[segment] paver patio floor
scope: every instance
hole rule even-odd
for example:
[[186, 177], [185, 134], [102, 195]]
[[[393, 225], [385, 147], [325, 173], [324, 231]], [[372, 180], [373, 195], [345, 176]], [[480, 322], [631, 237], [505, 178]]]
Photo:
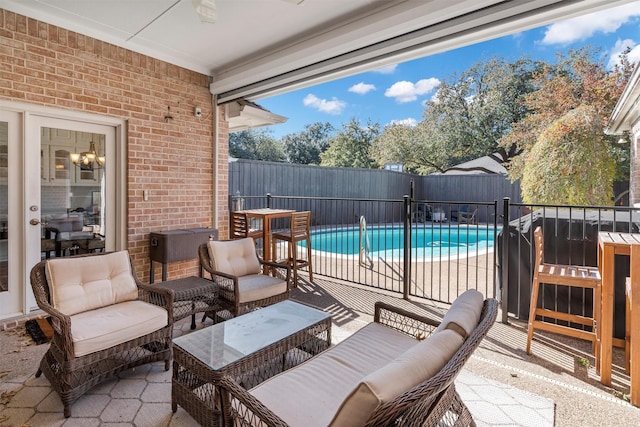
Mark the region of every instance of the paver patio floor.
[[[525, 355], [526, 325], [513, 319], [508, 325], [497, 322], [456, 381], [460, 393], [474, 415], [478, 425], [517, 425], [600, 426], [607, 425], [640, 426], [640, 411], [619, 397], [628, 391], [629, 379], [623, 368], [623, 352], [617, 349], [614, 354], [614, 388], [602, 387], [595, 372], [589, 343], [540, 334], [533, 344], [533, 356]], [[165, 372], [161, 363], [146, 365], [124, 373], [95, 387], [78, 400], [72, 407], [73, 417], [63, 419], [61, 401], [44, 377], [33, 377], [41, 357], [48, 345], [34, 345], [22, 327], [0, 331], [0, 426], [196, 426], [195, 421], [180, 407], [175, 415], [171, 411], [171, 371]], [[439, 318], [447, 308], [428, 301], [404, 301], [393, 295], [376, 292], [316, 276], [314, 284], [308, 283], [304, 274], [301, 286], [293, 291], [292, 299], [312, 305], [331, 314], [334, 322], [334, 343], [339, 341], [372, 320], [374, 301], [383, 300]], [[174, 336], [189, 332], [189, 318], [176, 325]], [[198, 328], [209, 326], [210, 319], [206, 324], [199, 323]]]

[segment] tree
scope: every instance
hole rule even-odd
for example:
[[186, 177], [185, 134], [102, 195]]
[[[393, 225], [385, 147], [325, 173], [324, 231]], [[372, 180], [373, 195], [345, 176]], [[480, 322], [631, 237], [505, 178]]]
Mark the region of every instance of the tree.
[[426, 175], [435, 171], [443, 172], [450, 163], [450, 157], [444, 139], [423, 122], [415, 126], [400, 124], [387, 125], [380, 136], [374, 142], [372, 154], [375, 160], [381, 165], [388, 163], [402, 163], [406, 172]]
[[233, 157], [245, 159], [284, 162], [286, 159], [282, 144], [269, 135], [267, 130], [263, 129], [251, 129], [230, 133], [229, 138], [229, 154]]
[[[547, 149], [551, 143], [548, 137], [542, 138], [542, 134], [546, 132], [562, 118], [571, 119], [567, 115], [573, 110], [588, 106], [592, 108], [589, 114], [596, 115], [602, 136], [598, 136], [598, 142], [602, 137], [607, 143], [607, 156], [601, 160], [613, 162], [620, 160], [616, 170], [616, 177], [628, 177], [628, 149], [615, 144], [616, 137], [604, 137], [604, 126], [633, 69], [624, 52], [621, 57], [621, 63], [612, 70], [607, 70], [603, 62], [596, 60], [597, 53], [588, 47], [570, 51], [566, 57], [559, 56], [556, 65], [546, 65], [533, 74], [536, 90], [524, 97], [524, 105], [531, 112], [518, 122], [513, 124], [512, 130], [501, 139], [500, 144], [506, 147], [517, 145], [520, 154], [510, 162], [508, 169], [509, 178], [513, 180], [525, 179], [525, 172], [534, 173], [533, 169], [527, 166], [532, 163], [539, 164], [534, 156], [541, 156], [542, 148], [533, 149], [536, 144], [542, 141]], [[556, 196], [546, 196], [535, 190], [525, 197], [529, 202], [542, 203], [551, 200], [558, 200]], [[590, 168], [589, 160], [577, 155], [568, 155], [566, 159], [583, 160], [586, 164], [571, 166], [579, 168]], [[574, 175], [576, 188], [585, 189], [582, 182], [577, 182], [581, 175]], [[584, 151], [578, 143], [568, 144], [564, 141], [565, 146]], [[584, 200], [595, 198], [591, 195], [583, 194], [580, 198]], [[606, 196], [602, 194], [597, 200], [602, 200]], [[534, 178], [528, 177], [527, 181], [532, 182]], [[558, 135], [557, 131], [549, 131], [553, 134]], [[547, 179], [554, 179], [552, 174]], [[611, 204], [610, 200], [605, 204]]]
[[295, 134], [290, 134], [286, 135], [281, 139], [287, 159], [290, 163], [307, 164], [312, 164], [319, 165], [321, 161], [320, 154], [327, 150], [330, 139], [335, 130], [333, 126], [327, 122], [323, 123], [317, 122], [316, 123], [305, 125], [305, 130]]
[[613, 193], [613, 181], [615, 173], [615, 164], [609, 153], [609, 142], [602, 130], [601, 115], [594, 106], [583, 105], [571, 110], [544, 130], [528, 154], [528, 160], [524, 166], [521, 187], [522, 195], [525, 203], [565, 204], [580, 205], [610, 205]]
[[371, 157], [372, 145], [379, 134], [379, 124], [368, 121], [366, 126], [361, 126], [359, 120], [354, 118], [347, 123], [343, 125], [343, 129], [335, 136], [331, 138], [329, 147], [325, 152], [320, 155], [322, 166], [348, 167], [363, 168], [377, 168], [379, 164]]
[[521, 102], [522, 96], [533, 90], [532, 81], [533, 71], [538, 65], [525, 58], [509, 63], [498, 57], [487, 61], [477, 63], [459, 76], [453, 75], [441, 83], [436, 95], [426, 103], [422, 121], [413, 129], [401, 129], [396, 126], [386, 126], [376, 149], [376, 158], [380, 163], [397, 162], [405, 164], [408, 170], [420, 173], [441, 172], [458, 163], [487, 155], [500, 163], [506, 162], [517, 153], [517, 146], [500, 146], [499, 141], [510, 129], [512, 123], [520, 120], [528, 112]]

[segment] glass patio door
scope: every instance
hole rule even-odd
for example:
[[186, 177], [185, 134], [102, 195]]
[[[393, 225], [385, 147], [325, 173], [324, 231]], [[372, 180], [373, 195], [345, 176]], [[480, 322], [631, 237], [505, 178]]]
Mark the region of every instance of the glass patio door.
[[0, 318], [7, 318], [22, 314], [24, 297], [24, 286], [20, 279], [22, 278], [20, 267], [19, 240], [20, 204], [21, 196], [19, 190], [21, 188], [20, 165], [13, 160], [19, 156], [22, 139], [22, 122], [20, 113], [0, 110]]
[[[70, 120], [58, 119], [34, 115], [29, 117], [27, 124], [27, 143], [25, 147], [26, 162], [39, 167], [30, 167], [25, 176], [25, 223], [27, 240], [26, 257], [27, 272], [42, 259], [68, 256], [86, 253], [105, 251], [114, 248], [115, 203], [109, 202], [115, 199], [114, 169], [115, 137], [115, 127]], [[27, 311], [33, 310], [35, 304], [29, 286], [27, 293]]]
[[0, 320], [22, 315], [38, 309], [30, 287], [29, 276], [32, 267], [42, 259], [67, 256], [83, 253], [114, 250], [116, 246], [116, 126], [53, 118], [42, 115], [8, 109], [0, 109]]

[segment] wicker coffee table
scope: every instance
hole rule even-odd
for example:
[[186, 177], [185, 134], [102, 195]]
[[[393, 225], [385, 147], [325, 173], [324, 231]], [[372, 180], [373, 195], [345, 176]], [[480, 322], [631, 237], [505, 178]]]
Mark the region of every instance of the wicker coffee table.
[[191, 324], [190, 326], [192, 330], [196, 328], [195, 317], [196, 313], [203, 313], [211, 311], [215, 311], [218, 307], [218, 294], [217, 285], [211, 281], [194, 276], [157, 283], [152, 286], [170, 289], [174, 290], [173, 321], [180, 320], [191, 315]]
[[204, 426], [233, 425], [228, 395], [219, 385], [223, 376], [229, 376], [248, 389], [277, 374], [299, 364], [329, 347], [331, 338], [331, 317], [322, 311], [291, 301], [285, 301], [254, 311], [174, 339], [173, 345], [172, 409], [175, 413], [179, 404], [198, 422]]

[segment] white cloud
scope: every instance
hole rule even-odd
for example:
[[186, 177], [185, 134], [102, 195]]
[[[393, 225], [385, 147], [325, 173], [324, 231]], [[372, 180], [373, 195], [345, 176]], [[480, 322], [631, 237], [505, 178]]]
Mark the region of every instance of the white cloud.
[[375, 85], [371, 84], [367, 84], [363, 82], [358, 83], [352, 86], [348, 89], [349, 92], [353, 92], [358, 94], [363, 95], [367, 93], [372, 90], [376, 90], [376, 89]]
[[312, 94], [308, 94], [303, 101], [304, 105], [318, 110], [318, 111], [334, 115], [338, 115], [342, 113], [346, 107], [346, 102], [341, 101], [334, 97], [331, 100], [321, 99]]
[[398, 65], [399, 64], [395, 64], [391, 65], [374, 70], [374, 72], [376, 72], [382, 74], [393, 74], [395, 71]]
[[421, 79], [418, 82], [414, 83], [407, 81], [400, 81], [395, 83], [385, 91], [385, 96], [388, 97], [395, 98], [396, 102], [403, 103], [411, 102], [416, 100], [417, 96], [426, 94], [434, 90], [441, 83], [437, 78]]
[[547, 45], [562, 44], [568, 44], [580, 40], [584, 40], [600, 32], [605, 34], [614, 32], [621, 26], [636, 17], [640, 16], [640, 2], [632, 3], [559, 22], [551, 25], [546, 30], [542, 43]]
[[407, 119], [397, 120], [393, 120], [387, 124], [390, 126], [395, 125], [401, 125], [406, 126], [413, 127], [417, 126], [418, 122], [416, 119], [412, 118], [405, 118]]
[[613, 46], [609, 52], [609, 60], [607, 65], [608, 69], [613, 69], [614, 66], [619, 63], [619, 56], [625, 49], [630, 48], [631, 50], [628, 55], [629, 61], [633, 63], [639, 63], [640, 59], [640, 45], [637, 45], [633, 40], [629, 39], [622, 40], [618, 39], [614, 46]]
[[629, 61], [636, 64], [640, 64], [640, 45], [637, 45], [628, 53]]

